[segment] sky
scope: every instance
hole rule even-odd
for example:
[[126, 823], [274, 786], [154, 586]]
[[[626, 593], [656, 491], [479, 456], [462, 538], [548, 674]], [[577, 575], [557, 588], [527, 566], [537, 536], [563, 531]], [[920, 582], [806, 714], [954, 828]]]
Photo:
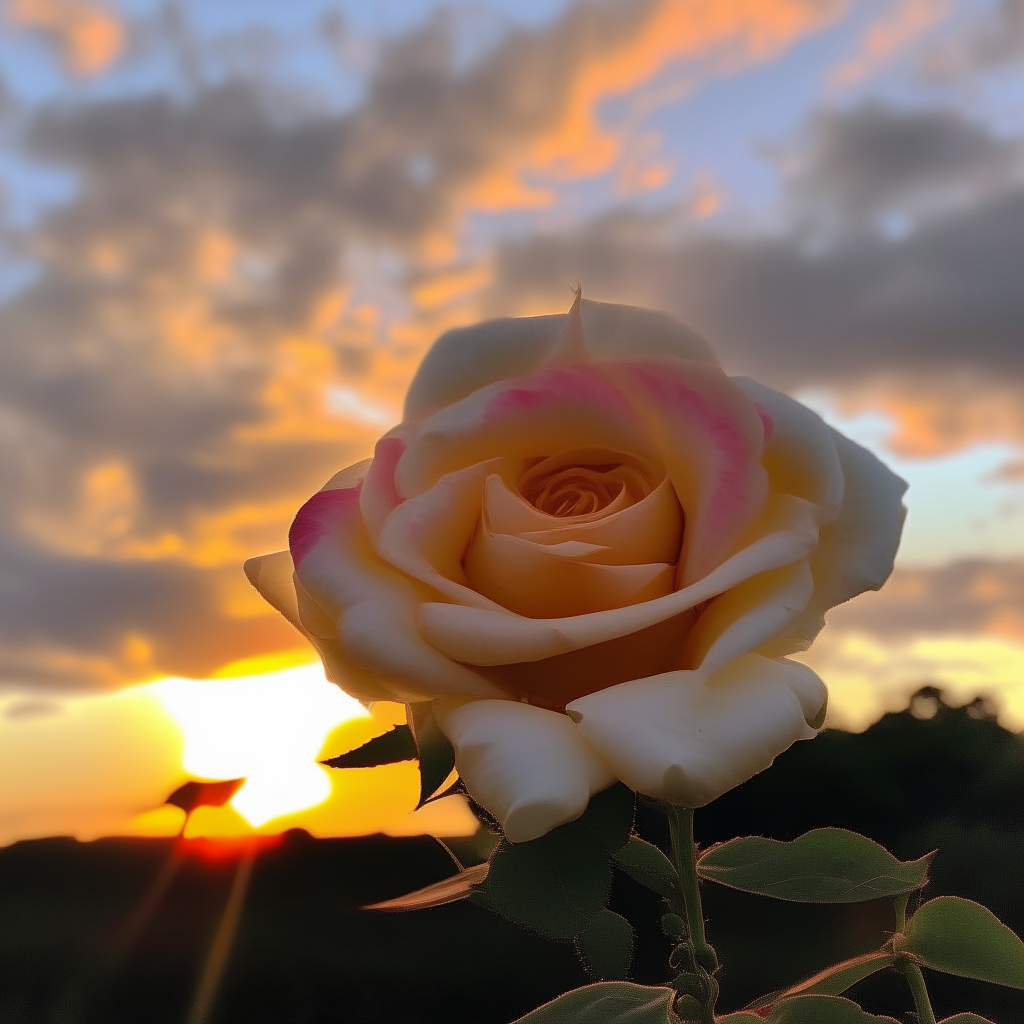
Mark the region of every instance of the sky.
[[[334, 729], [368, 718], [319, 679], [297, 635], [252, 592], [239, 569], [246, 556], [282, 548], [293, 511], [335, 471], [367, 455], [375, 438], [399, 418], [403, 392], [428, 345], [445, 329], [491, 316], [563, 312], [577, 280], [588, 297], [668, 309], [711, 340], [728, 369], [792, 393], [881, 457], [910, 482], [906, 536], [891, 584], [836, 610], [807, 659], [832, 687], [832, 724], [861, 729], [924, 683], [941, 684], [955, 702], [986, 695], [1009, 728], [1024, 729], [1024, 8], [1022, 0], [513, 0], [348, 2], [5, 0], [0, 10], [0, 743], [1, 842], [48, 832], [175, 831], [174, 808], [152, 811], [177, 779], [218, 775], [193, 749], [202, 730], [238, 740], [219, 772], [270, 779], [251, 754], [282, 705], [321, 724], [291, 749], [295, 799], [320, 835], [386, 827], [337, 802], [341, 782], [313, 763]], [[253, 782], [208, 829], [303, 823]], [[386, 828], [413, 830], [409, 783], [372, 781], [394, 796]], [[96, 770], [72, 802], [60, 787], [78, 759]], [[231, 716], [225, 710], [226, 677], [253, 681]], [[140, 791], [116, 791], [126, 763], [140, 765]], [[452, 807], [450, 821], [422, 827], [465, 829], [465, 807]]]

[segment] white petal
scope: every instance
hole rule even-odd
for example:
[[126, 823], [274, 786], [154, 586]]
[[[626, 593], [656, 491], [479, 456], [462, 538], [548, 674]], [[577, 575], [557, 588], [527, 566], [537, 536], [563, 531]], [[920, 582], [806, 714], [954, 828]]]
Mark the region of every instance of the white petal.
[[390, 514], [374, 545], [381, 558], [410, 576], [430, 586], [441, 594], [458, 603], [497, 610], [501, 607], [472, 589], [464, 571], [462, 562], [478, 528], [485, 480], [493, 475], [501, 460], [489, 460], [446, 475], [428, 491], [400, 503]]
[[296, 628], [302, 630], [293, 581], [293, 565], [290, 552], [286, 550], [250, 558], [244, 564], [243, 569], [250, 583], [270, 605], [283, 615]]
[[816, 733], [807, 723], [803, 703], [809, 703], [806, 666], [747, 654], [708, 678], [698, 672], [674, 672], [629, 682], [590, 694], [571, 703], [567, 709], [584, 739], [626, 785], [643, 794], [681, 806], [696, 807], [704, 805], [768, 767], [776, 757], [797, 740], [813, 737]]
[[716, 366], [703, 362], [664, 358], [649, 358], [604, 366], [608, 376], [626, 396], [657, 447], [686, 517], [678, 576], [678, 585], [687, 585], [705, 576], [732, 550], [743, 531], [762, 513], [769, 490], [768, 474], [761, 462], [764, 445], [764, 423], [747, 395]]
[[842, 509], [836, 520], [823, 530], [814, 567], [817, 585], [829, 608], [865, 591], [879, 589], [891, 574], [906, 514], [902, 499], [908, 485], [870, 452], [834, 430], [833, 435], [845, 476], [845, 494]]
[[[447, 332], [436, 341], [419, 367], [405, 399], [404, 420], [415, 418], [455, 403], [477, 389], [500, 380], [523, 376], [541, 367], [563, 331], [569, 315], [562, 313], [549, 316], [498, 319]], [[583, 299], [580, 310], [587, 349], [597, 359], [659, 354], [717, 363], [707, 342], [668, 313]]]
[[844, 473], [831, 428], [813, 411], [788, 396], [747, 378], [737, 376], [734, 381], [771, 419], [771, 433], [761, 460], [768, 470], [771, 489], [776, 492], [796, 495], [809, 501], [817, 507], [819, 524], [829, 523], [836, 518], [842, 507], [844, 491]]
[[502, 695], [503, 691], [469, 667], [452, 662], [422, 638], [416, 625], [419, 605], [430, 592], [426, 587], [403, 576], [381, 561], [373, 549], [359, 513], [359, 496], [356, 487], [317, 494], [300, 511], [293, 525], [292, 549], [298, 582], [321, 613], [314, 622], [312, 615], [303, 614], [303, 622], [322, 633], [325, 619], [336, 622], [336, 638], [341, 642], [345, 659], [358, 669], [377, 674], [381, 688], [406, 700], [430, 699], [440, 694]]
[[401, 502], [402, 496], [398, 493], [395, 479], [397, 464], [406, 447], [411, 430], [406, 424], [399, 424], [376, 442], [373, 459], [369, 460], [359, 498], [361, 517], [372, 539], [376, 540], [388, 517]]
[[867, 450], [835, 431], [831, 432], [843, 468], [845, 483], [843, 505], [837, 519], [822, 528], [818, 548], [809, 560], [815, 583], [815, 592], [804, 612], [795, 619], [781, 636], [766, 647], [763, 653], [776, 657], [806, 649], [824, 625], [824, 615], [827, 610], [866, 591], [879, 589], [891, 574], [906, 514], [902, 500], [907, 484]]
[[516, 702], [500, 700], [481, 700], [462, 703], [450, 710], [444, 708], [446, 701], [434, 706], [442, 728], [455, 747], [457, 769], [473, 797], [501, 822], [507, 838], [514, 843], [532, 840], [582, 814], [593, 794], [606, 788], [616, 780], [604, 763], [587, 747], [566, 715]]
[[807, 605], [814, 592], [814, 581], [807, 561], [802, 559], [788, 566], [755, 576], [715, 598], [702, 613], [688, 639], [685, 664], [698, 667], [706, 673], [713, 673], [737, 657], [754, 651], [781, 633]]
[[424, 637], [435, 647], [457, 661], [483, 666], [536, 661], [634, 633], [677, 615], [728, 590], [752, 576], [806, 558], [815, 547], [818, 532], [811, 505], [801, 499], [788, 496], [772, 496], [755, 535], [746, 546], [705, 577], [687, 588], [639, 604], [569, 617], [538, 619], [428, 601], [421, 607], [420, 622]]
[[488, 385], [424, 420], [397, 463], [394, 479], [398, 494], [406, 498], [425, 492], [446, 474], [492, 458], [521, 460], [573, 448], [596, 447], [627, 450], [646, 463], [657, 465], [658, 458], [639, 416], [616, 386], [591, 364], [546, 367], [522, 378]]

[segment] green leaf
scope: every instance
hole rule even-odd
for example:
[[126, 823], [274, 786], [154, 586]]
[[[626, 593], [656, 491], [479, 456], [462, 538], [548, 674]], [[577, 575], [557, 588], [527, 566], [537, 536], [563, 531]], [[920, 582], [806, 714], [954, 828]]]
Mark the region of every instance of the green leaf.
[[366, 906], [362, 909], [389, 911], [405, 911], [430, 908], [463, 899], [473, 894], [475, 886], [480, 885], [486, 879], [490, 867], [490, 863], [483, 863], [464, 870], [453, 876], [400, 897]]
[[1024, 943], [986, 908], [969, 900], [953, 897], [940, 897], [925, 904], [915, 913], [907, 928], [905, 949], [912, 954], [925, 966], [951, 974], [1024, 989]]
[[678, 875], [671, 861], [654, 845], [634, 836], [629, 839], [628, 843], [614, 854], [614, 860], [617, 866], [636, 881], [662, 896], [670, 898], [680, 894]]
[[835, 996], [821, 995], [806, 995], [780, 1001], [774, 1005], [767, 1019], [767, 1024], [878, 1024], [878, 1022], [889, 1022], [897, 1024], [892, 1017], [876, 1016], [863, 1011], [854, 1001]]
[[634, 949], [634, 930], [626, 919], [607, 909], [603, 909], [586, 930], [576, 937], [574, 944], [590, 975], [596, 980], [622, 980], [627, 979]]
[[857, 902], [910, 892], [925, 885], [932, 853], [912, 862], [901, 862], [877, 843], [859, 834], [836, 828], [824, 828], [811, 831], [789, 843], [760, 837], [739, 838], [711, 848], [699, 858], [697, 868], [700, 877], [743, 891], [791, 901], [831, 903]]
[[417, 808], [422, 807], [439, 789], [451, 773], [455, 765], [454, 748], [437, 723], [432, 711], [432, 702], [427, 701], [408, 704], [416, 751], [419, 762], [420, 780], [420, 795]]
[[949, 1017], [937, 1023], [939, 1024], [993, 1024], [993, 1022], [976, 1014], [965, 1012]]
[[411, 731], [407, 725], [399, 725], [389, 731], [346, 753], [321, 762], [325, 766], [341, 769], [375, 767], [381, 765], [416, 759], [417, 755], [416, 744]]
[[764, 1020], [760, 1015], [744, 1011], [732, 1013], [725, 1016], [716, 1018], [717, 1024], [764, 1024]]
[[611, 874], [608, 851], [577, 821], [562, 826], [533, 841], [515, 844], [502, 840], [491, 855], [489, 875], [474, 900], [507, 918], [555, 939], [571, 940], [586, 930], [604, 907], [610, 890]]
[[580, 825], [593, 835], [604, 848], [613, 854], [622, 849], [630, 839], [635, 813], [635, 793], [623, 784], [618, 783], [592, 797], [585, 812], [578, 821]]
[[567, 992], [519, 1019], [513, 1024], [669, 1024], [675, 1020], [670, 1007], [675, 994], [671, 988], [656, 986], [644, 986], [622, 981], [597, 983]]
[[764, 1006], [781, 999], [804, 995], [818, 994], [825, 995], [838, 995], [870, 975], [894, 964], [897, 958], [894, 954], [880, 950], [853, 958], [832, 966], [793, 986], [762, 997], [748, 1005], [748, 1007]]

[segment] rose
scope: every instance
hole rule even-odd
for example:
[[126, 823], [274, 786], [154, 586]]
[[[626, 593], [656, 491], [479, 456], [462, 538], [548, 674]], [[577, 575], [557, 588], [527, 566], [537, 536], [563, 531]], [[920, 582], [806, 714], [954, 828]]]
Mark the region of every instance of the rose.
[[458, 771], [473, 797], [500, 820], [510, 841], [529, 840], [581, 814], [591, 796], [619, 779], [636, 791], [683, 806], [699, 807], [765, 768], [795, 740], [813, 737], [823, 721], [828, 692], [813, 671], [785, 656], [805, 648], [822, 627], [824, 610], [883, 583], [891, 571], [904, 515], [901, 497], [906, 485], [875, 458], [793, 400], [753, 381], [725, 376], [706, 342], [667, 314], [577, 299], [569, 315], [497, 320], [447, 333], [429, 351], [408, 392], [403, 420], [377, 443], [374, 457], [340, 472], [301, 508], [290, 531], [290, 549], [246, 563], [252, 584], [318, 647], [329, 677], [361, 700], [432, 701], [435, 718], [455, 747]]

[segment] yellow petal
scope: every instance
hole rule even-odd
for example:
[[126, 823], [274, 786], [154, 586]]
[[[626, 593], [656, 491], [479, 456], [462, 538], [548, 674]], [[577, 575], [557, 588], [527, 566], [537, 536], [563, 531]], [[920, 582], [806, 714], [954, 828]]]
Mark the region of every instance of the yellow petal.
[[534, 618], [448, 604], [428, 602], [419, 609], [422, 634], [437, 649], [466, 664], [489, 666], [541, 660], [633, 633], [673, 617], [720, 594], [755, 575], [807, 557], [817, 543], [818, 532], [811, 505], [798, 497], [773, 495], [746, 545], [698, 582], [670, 594], [629, 606], [567, 617]]
[[562, 545], [545, 545], [504, 534], [493, 534], [484, 523], [478, 531], [465, 560], [466, 577], [479, 592], [510, 611], [536, 618], [548, 618], [580, 615], [604, 609], [615, 609], [668, 594], [673, 589], [675, 570], [674, 564], [658, 563], [627, 565], [596, 564], [579, 559], [604, 551], [597, 546], [572, 542]]

